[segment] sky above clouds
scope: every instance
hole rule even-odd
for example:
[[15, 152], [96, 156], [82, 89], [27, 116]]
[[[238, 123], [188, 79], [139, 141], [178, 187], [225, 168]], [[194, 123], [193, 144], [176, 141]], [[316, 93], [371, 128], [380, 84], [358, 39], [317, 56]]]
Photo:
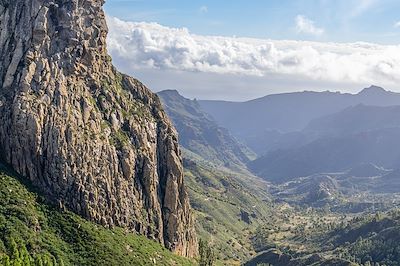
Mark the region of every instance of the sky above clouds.
[[155, 91], [166, 89], [178, 89], [186, 97], [205, 99], [245, 100], [273, 93], [304, 90], [339, 90], [349, 92], [355, 92], [371, 84], [380, 85], [392, 90], [400, 89], [400, 45], [400, 0], [294, 0], [248, 1], [236, 0], [228, 1], [216, 0], [212, 1], [142, 0], [108, 0], [105, 7], [110, 30], [108, 43], [110, 52], [117, 67], [123, 71], [139, 78]]

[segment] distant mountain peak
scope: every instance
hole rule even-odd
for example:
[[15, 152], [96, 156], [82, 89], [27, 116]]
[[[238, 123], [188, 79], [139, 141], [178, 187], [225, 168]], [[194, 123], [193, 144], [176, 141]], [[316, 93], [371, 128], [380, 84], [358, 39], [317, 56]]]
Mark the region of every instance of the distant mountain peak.
[[373, 85], [369, 86], [371, 87], [365, 88], [357, 94], [360, 94], [358, 95], [365, 94], [374, 94], [387, 93], [388, 91], [381, 87]]
[[181, 96], [181, 94], [177, 91], [179, 90], [173, 89], [165, 89], [167, 90], [163, 90], [157, 93], [158, 94], [170, 95]]

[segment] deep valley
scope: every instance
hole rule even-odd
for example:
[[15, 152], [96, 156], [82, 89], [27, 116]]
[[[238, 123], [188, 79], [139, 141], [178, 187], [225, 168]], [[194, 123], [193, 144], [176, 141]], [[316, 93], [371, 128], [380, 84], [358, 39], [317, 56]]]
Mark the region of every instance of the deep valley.
[[[372, 86], [360, 93], [360, 101], [354, 100], [357, 95], [334, 96], [353, 99], [350, 108], [343, 104], [345, 109], [322, 115], [320, 119], [310, 115], [302, 131], [280, 133], [279, 139], [257, 158], [249, 152], [250, 148], [245, 148], [246, 138], [241, 138], [242, 133], [234, 134], [222, 127], [199, 101], [186, 99], [174, 91], [164, 91], [159, 93], [167, 111], [184, 141], [182, 141], [186, 179], [193, 207], [196, 211], [198, 236], [206, 239], [214, 249], [219, 263], [226, 265], [240, 264], [248, 260], [247, 265], [259, 265], [263, 263], [273, 265], [365, 265], [376, 263], [394, 266], [400, 258], [394, 249], [396, 240], [383, 232], [397, 230], [398, 210], [400, 199], [399, 173], [396, 167], [400, 157], [395, 150], [391, 151], [388, 145], [392, 145], [397, 138], [398, 123], [397, 106], [383, 106], [382, 102], [372, 102], [374, 95], [395, 99], [397, 95]], [[379, 244], [391, 246], [375, 253], [373, 246]], [[229, 164], [214, 158], [232, 158]], [[202, 123], [213, 126], [209, 130], [205, 127], [195, 128]], [[365, 99], [377, 105], [365, 105]], [[250, 154], [237, 164], [243, 154]], [[293, 93], [292, 103], [299, 96]], [[305, 100], [309, 92], [299, 97]], [[277, 132], [283, 128], [273, 128]], [[321, 98], [327, 93], [321, 93]]]

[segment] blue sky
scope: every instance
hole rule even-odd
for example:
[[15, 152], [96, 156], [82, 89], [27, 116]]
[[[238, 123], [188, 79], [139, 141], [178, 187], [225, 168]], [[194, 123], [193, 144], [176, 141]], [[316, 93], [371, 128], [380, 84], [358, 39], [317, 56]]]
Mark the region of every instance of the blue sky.
[[395, 91], [400, 91], [400, 0], [236, 0], [226, 1], [218, 0], [186, 1], [170, 0], [107, 0], [105, 6], [109, 28], [108, 49], [117, 68], [124, 72], [140, 79], [154, 91], [169, 89], [177, 89], [185, 96], [202, 99], [246, 100], [274, 93], [308, 90], [321, 91], [326, 90], [356, 93], [364, 88], [373, 84]]
[[[396, 23], [400, 21], [400, 1], [396, 0], [254, 0], [234, 0], [230, 1], [214, 0], [193, 1], [163, 0], [107, 0], [105, 7], [107, 14], [125, 20], [132, 21], [157, 22], [162, 25], [173, 27], [186, 27], [193, 33], [205, 35], [211, 35], [249, 37], [268, 39], [280, 39], [326, 41], [333, 42], [352, 42], [361, 41], [388, 44], [395, 44], [400, 43], [400, 25], [395, 27]], [[296, 25], [298, 16], [302, 16], [308, 22], [313, 22], [313, 27], [321, 31], [314, 32], [300, 31]]]

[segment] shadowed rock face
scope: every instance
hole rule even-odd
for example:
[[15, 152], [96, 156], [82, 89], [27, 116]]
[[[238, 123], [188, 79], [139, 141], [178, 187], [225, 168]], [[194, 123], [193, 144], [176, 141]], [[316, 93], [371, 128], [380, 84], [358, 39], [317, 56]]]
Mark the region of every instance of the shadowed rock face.
[[121, 74], [114, 69], [106, 50], [107, 27], [102, 7], [104, 1], [92, 0], [0, 0], [0, 56], [2, 60], [0, 64], [0, 152], [3, 160], [10, 164], [16, 171], [30, 180], [47, 195], [48, 199], [68, 208], [88, 219], [106, 226], [120, 226], [134, 230], [157, 240], [178, 254], [186, 256], [196, 256], [197, 244], [189, 202], [183, 183], [183, 171], [176, 133], [161, 107], [159, 99], [137, 80]]
[[211, 162], [229, 167], [234, 169], [238, 167], [244, 167], [254, 155], [246, 146], [238, 142], [226, 129], [221, 127], [206, 113], [201, 110], [197, 101], [188, 99], [183, 97], [176, 90], [165, 90], [157, 93], [168, 115], [177, 129], [181, 146]]

